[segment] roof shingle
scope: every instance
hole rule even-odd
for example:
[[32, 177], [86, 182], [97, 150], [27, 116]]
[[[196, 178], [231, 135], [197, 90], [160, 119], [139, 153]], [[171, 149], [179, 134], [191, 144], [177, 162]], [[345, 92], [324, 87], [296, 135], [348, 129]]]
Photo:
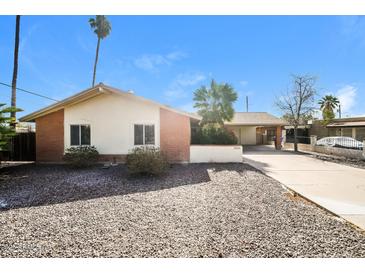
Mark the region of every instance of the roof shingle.
[[225, 122], [226, 125], [248, 125], [257, 126], [286, 125], [287, 123], [283, 120], [276, 117], [266, 112], [236, 112], [234, 115], [233, 119], [229, 122]]

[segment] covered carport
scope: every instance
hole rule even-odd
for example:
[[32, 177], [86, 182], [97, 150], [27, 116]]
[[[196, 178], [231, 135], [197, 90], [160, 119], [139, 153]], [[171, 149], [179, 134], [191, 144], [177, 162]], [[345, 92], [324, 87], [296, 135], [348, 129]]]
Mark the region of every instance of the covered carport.
[[273, 145], [277, 149], [281, 149], [281, 143], [283, 134], [285, 134], [284, 125], [286, 125], [285, 121], [274, 116], [266, 112], [235, 112], [233, 119], [229, 122], [225, 123], [226, 128], [230, 130], [234, 133], [238, 140], [238, 144], [245, 145]]

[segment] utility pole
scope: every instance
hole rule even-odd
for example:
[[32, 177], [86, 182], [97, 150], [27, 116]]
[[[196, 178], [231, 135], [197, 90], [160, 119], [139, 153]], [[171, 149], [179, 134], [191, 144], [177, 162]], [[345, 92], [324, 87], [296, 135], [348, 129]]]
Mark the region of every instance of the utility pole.
[[248, 112], [248, 96], [246, 96], [246, 112]]

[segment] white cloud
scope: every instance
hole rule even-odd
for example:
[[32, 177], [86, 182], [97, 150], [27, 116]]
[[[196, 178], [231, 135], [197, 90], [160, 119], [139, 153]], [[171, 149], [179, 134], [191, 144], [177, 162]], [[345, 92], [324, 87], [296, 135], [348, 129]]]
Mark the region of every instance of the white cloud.
[[134, 61], [134, 65], [138, 68], [151, 72], [157, 72], [159, 68], [160, 67], [164, 65], [171, 65], [173, 62], [181, 60], [187, 57], [187, 56], [184, 52], [180, 51], [175, 51], [164, 55], [160, 54], [145, 54], [141, 56], [136, 58]]
[[144, 55], [143, 55], [135, 59], [134, 62], [135, 66], [141, 69], [152, 72], [158, 71], [157, 70], [160, 65], [169, 64], [168, 60], [163, 56], [161, 55], [155, 55], [148, 54]]
[[184, 104], [177, 107], [177, 108], [187, 112], [193, 113], [197, 111], [194, 107], [194, 103], [193, 102], [189, 102], [189, 103]]
[[173, 52], [172, 52], [166, 55], [166, 58], [172, 61], [177, 61], [183, 59], [187, 57], [187, 54], [185, 52], [179, 51], [175, 51]]
[[340, 32], [345, 40], [345, 42], [352, 42], [357, 44], [355, 45], [365, 46], [365, 17], [363, 16], [342, 16], [340, 17], [341, 27]]
[[243, 80], [239, 82], [242, 87], [243, 85], [243, 87], [247, 85], [248, 83], [248, 81]]
[[[187, 72], [189, 73], [184, 73], [180, 74], [172, 81], [167, 89], [164, 93], [168, 100], [172, 101], [173, 100], [180, 99], [188, 97], [189, 93], [193, 92], [192, 88], [198, 84], [206, 79], [206, 77], [203, 73], [199, 72]], [[187, 92], [186, 88], [190, 88]]]
[[351, 112], [352, 109], [356, 102], [357, 88], [353, 86], [349, 85], [347, 85], [337, 91], [336, 96], [337, 96], [339, 100], [341, 105], [341, 109], [342, 113], [347, 114], [345, 113]]
[[172, 100], [186, 98], [187, 96], [187, 95], [184, 89], [181, 88], [183, 87], [175, 87], [167, 89], [165, 93], [163, 94], [166, 96], [168, 100]]
[[177, 76], [176, 83], [177, 84], [181, 86], [192, 86], [197, 84], [202, 81], [206, 79], [206, 77], [203, 73], [197, 72], [188, 72], [190, 73], [186, 73], [180, 74]]
[[28, 40], [31, 39], [34, 33], [39, 30], [39, 25], [37, 24], [35, 24], [28, 28], [28, 29], [25, 35], [23, 35], [20, 39], [19, 51], [23, 51], [23, 50], [26, 46], [28, 44]]

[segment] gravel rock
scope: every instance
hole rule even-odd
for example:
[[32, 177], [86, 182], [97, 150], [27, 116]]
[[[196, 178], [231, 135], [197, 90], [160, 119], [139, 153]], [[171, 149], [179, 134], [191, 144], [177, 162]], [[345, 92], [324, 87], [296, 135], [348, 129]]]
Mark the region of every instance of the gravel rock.
[[325, 211], [302, 199], [291, 196], [274, 180], [246, 164], [192, 164], [173, 166], [165, 177], [157, 178], [130, 178], [124, 166], [105, 168], [98, 167], [82, 170], [75, 170], [62, 166], [35, 166], [15, 167], [5, 171], [8, 180], [0, 182], [0, 200], [7, 204], [6, 209], [0, 209], [0, 257], [7, 257], [365, 257], [365, 237], [363, 233], [342, 222]]
[[316, 153], [310, 153], [309, 155], [314, 158], [325, 161], [327, 161], [340, 164], [349, 166], [357, 168], [365, 169], [365, 160], [355, 159], [348, 158], [344, 157], [328, 155]]

